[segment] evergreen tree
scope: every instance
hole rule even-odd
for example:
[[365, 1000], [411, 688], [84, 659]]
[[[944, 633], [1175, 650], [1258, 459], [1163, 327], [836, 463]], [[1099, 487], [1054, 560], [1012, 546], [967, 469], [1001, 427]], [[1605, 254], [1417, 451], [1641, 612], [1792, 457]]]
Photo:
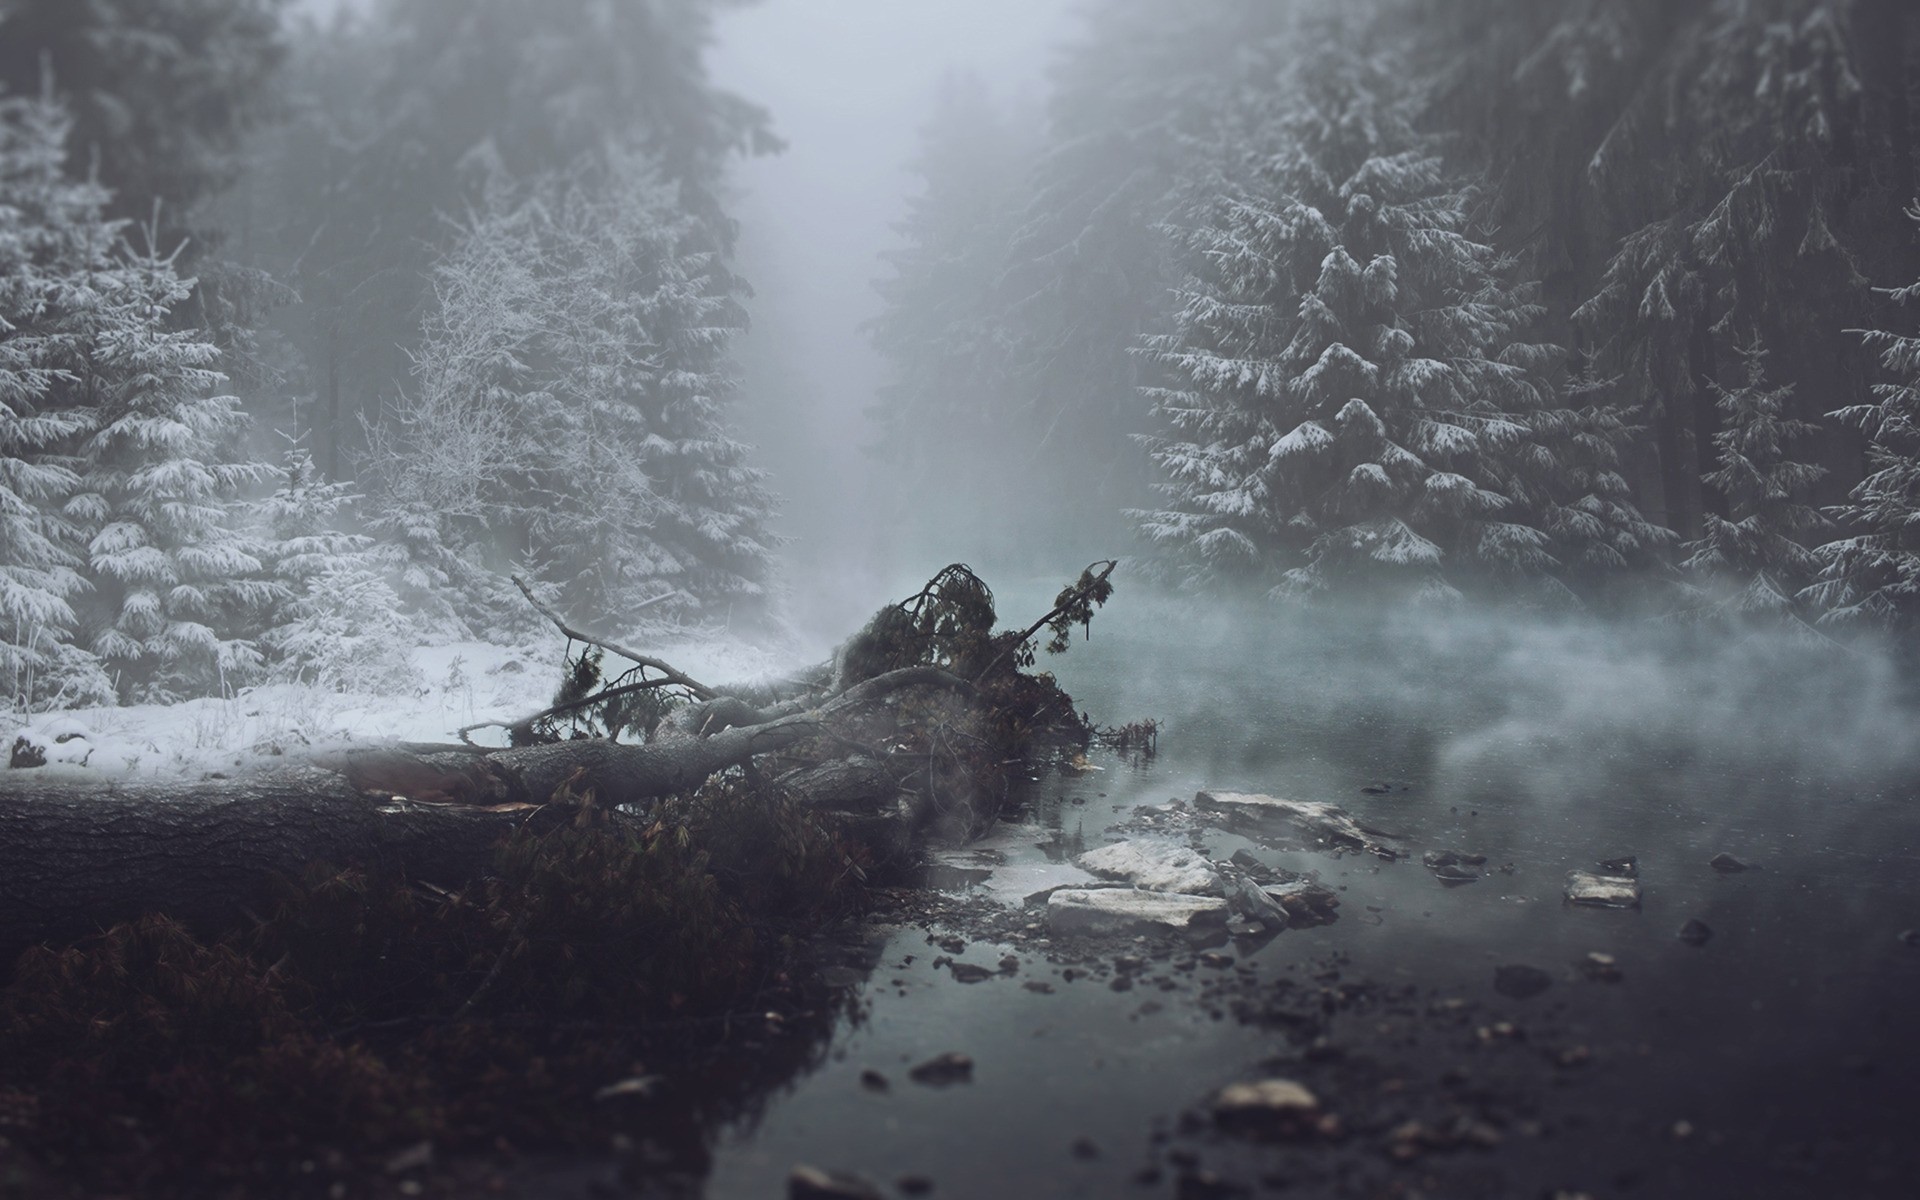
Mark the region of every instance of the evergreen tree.
[[1744, 380], [1732, 389], [1713, 384], [1723, 422], [1714, 438], [1718, 466], [1704, 480], [1726, 500], [1727, 516], [1707, 515], [1703, 537], [1686, 545], [1686, 568], [1714, 584], [1736, 589], [1716, 606], [1727, 613], [1791, 619], [1797, 616], [1796, 596], [1811, 581], [1817, 564], [1813, 552], [1800, 540], [1825, 523], [1818, 510], [1804, 501], [1809, 488], [1825, 473], [1821, 467], [1794, 460], [1789, 448], [1818, 434], [1818, 426], [1788, 417], [1792, 386], [1768, 387], [1765, 347], [1756, 339], [1740, 348]]
[[1164, 224], [1218, 187], [1221, 174], [1244, 153], [1227, 121], [1239, 103], [1268, 92], [1298, 49], [1296, 4], [1257, 0], [1222, 0], [1201, 5], [1170, 5], [1161, 0], [1105, 0], [1087, 9], [1084, 35], [1064, 54], [1056, 71], [1044, 139], [1006, 257], [999, 336], [1006, 367], [1006, 407], [1032, 433], [1026, 454], [1042, 462], [1053, 492], [1048, 508], [1082, 536], [1114, 526], [1115, 511], [1148, 498], [1150, 475], [1134, 440], [1151, 428], [1138, 361], [1129, 351], [1143, 336], [1169, 328], [1180, 270]]
[[[1841, 408], [1830, 415], [1860, 429], [1868, 437], [1867, 474], [1850, 493], [1849, 502], [1833, 510], [1837, 519], [1856, 532], [1819, 547], [1820, 577], [1804, 595], [1823, 612], [1823, 622], [1909, 625], [1920, 613], [1920, 337], [1872, 329], [1862, 335], [1893, 380], [1873, 386], [1874, 403]], [[1920, 283], [1886, 292], [1898, 304], [1920, 299]], [[1920, 204], [1909, 215], [1920, 224]]]
[[65, 508], [81, 525], [86, 541], [85, 573], [91, 590], [84, 607], [94, 653], [119, 677], [121, 693], [144, 699], [170, 699], [222, 689], [242, 681], [262, 665], [257, 647], [248, 635], [280, 590], [264, 578], [260, 546], [233, 528], [239, 490], [274, 473], [260, 464], [230, 461], [234, 440], [246, 423], [234, 396], [209, 394], [223, 383], [217, 348], [198, 331], [168, 328], [169, 310], [189, 297], [193, 282], [176, 274], [173, 258], [154, 249], [149, 227], [147, 249], [135, 252], [124, 240], [85, 274], [75, 357], [65, 364], [88, 425], [74, 452], [82, 483]]
[[400, 434], [377, 444], [374, 458], [386, 514], [378, 524], [419, 547], [416, 582], [432, 585], [474, 568], [522, 561], [559, 589], [570, 612], [617, 615], [659, 599], [655, 615], [721, 616], [738, 604], [744, 617], [761, 604], [772, 541], [765, 528], [773, 508], [762, 476], [726, 429], [727, 346], [745, 323], [733, 280], [704, 236], [700, 221], [677, 208], [673, 190], [637, 160], [605, 173], [588, 170], [496, 204], [473, 224], [439, 273], [439, 293], [417, 361], [416, 389], [391, 422]]
[[114, 239], [114, 229], [100, 217], [106, 194], [96, 184], [71, 182], [64, 173], [68, 119], [50, 100], [0, 98], [0, 677], [5, 677], [10, 704], [30, 708], [56, 699], [95, 700], [112, 691], [92, 657], [70, 645], [79, 620], [70, 603], [82, 589], [77, 527], [59, 510], [79, 482], [66, 448], [87, 426], [87, 412], [71, 401], [72, 376], [61, 367], [73, 357], [75, 276], [89, 267]]
[[[1296, 69], [1286, 101], [1264, 100], [1275, 126], [1250, 179], [1181, 234], [1193, 265], [1175, 332], [1148, 340], [1147, 356], [1170, 380], [1148, 391], [1169, 432], [1148, 442], [1173, 506], [1139, 515], [1143, 530], [1192, 576], [1278, 577], [1279, 591], [1304, 595], [1354, 583], [1403, 595], [1447, 597], [1496, 577], [1544, 576], [1637, 530], [1616, 518], [1617, 488], [1604, 471], [1609, 432], [1601, 416], [1576, 414], [1554, 420], [1553, 349], [1524, 340], [1539, 308], [1503, 258], [1475, 235], [1470, 195], [1414, 127], [1391, 62], [1341, 48], [1348, 31], [1336, 27]], [[1584, 448], [1609, 496], [1565, 496], [1559, 448]], [[1553, 521], [1555, 506], [1579, 518]]]
[[300, 359], [288, 375], [308, 400], [301, 415], [318, 463], [335, 479], [352, 473], [365, 421], [378, 425], [411, 380], [416, 339], [432, 303], [434, 268], [459, 234], [448, 218], [484, 206], [486, 189], [501, 177], [530, 180], [638, 146], [651, 157], [679, 208], [698, 217], [709, 249], [730, 252], [734, 231], [719, 199], [720, 174], [730, 154], [776, 148], [764, 111], [714, 86], [704, 72], [715, 0], [372, 0], [360, 14], [298, 32], [287, 72], [295, 87], [289, 128], [260, 140], [258, 172], [248, 183], [243, 221], [255, 232], [250, 262], [297, 289], [299, 300], [273, 316]]

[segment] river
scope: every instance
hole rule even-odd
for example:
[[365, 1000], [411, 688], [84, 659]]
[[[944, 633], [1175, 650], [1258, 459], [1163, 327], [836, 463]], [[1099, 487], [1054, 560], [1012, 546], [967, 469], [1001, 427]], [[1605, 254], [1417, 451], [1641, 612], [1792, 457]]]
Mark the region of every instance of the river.
[[[1317, 871], [1343, 902], [1335, 923], [1223, 948], [1235, 962], [1211, 967], [1174, 952], [1115, 989], [1119, 971], [1063, 954], [1025, 911], [1000, 918], [1018, 937], [975, 939], [953, 956], [934, 943], [944, 930], [906, 921], [871, 926], [871, 968], [847, 973], [852, 1002], [814, 1069], [784, 1083], [752, 1117], [717, 1132], [703, 1194], [716, 1198], [781, 1196], [796, 1162], [856, 1172], [889, 1194], [1008, 1198], [1261, 1194], [1443, 1196], [1909, 1196], [1920, 1152], [1907, 1131], [1920, 1093], [1919, 950], [1900, 936], [1920, 923], [1920, 754], [1910, 700], [1882, 656], [1747, 637], [1708, 639], [1670, 628], [1484, 617], [1323, 620], [1122, 594], [1066, 656], [1046, 663], [1099, 723], [1158, 718], [1159, 754], [1148, 760], [1096, 753], [1094, 773], [1046, 776], [989, 842], [1004, 854], [1008, 898], [1140, 812], [1212, 787], [1334, 802], [1396, 835], [1404, 860], [1272, 849], [1217, 830], [1202, 836], [1215, 856], [1250, 848], [1275, 867]], [[1271, 1148], [1219, 1135], [1204, 1119], [1206, 1099], [1227, 1082], [1276, 1074], [1302, 1079], [1350, 1123], [1340, 1138]], [[1229, 1001], [1337, 979], [1361, 1000], [1313, 1044], [1238, 1017]], [[1567, 873], [1622, 854], [1637, 857], [1643, 902], [1634, 910], [1587, 909], [1563, 902]], [[1392, 1128], [1459, 1110], [1492, 1120], [1494, 1145], [1418, 1145], [1396, 1158]], [[948, 1050], [972, 1056], [972, 1080], [940, 1088], [910, 1082], [907, 1068]], [[1486, 855], [1482, 879], [1446, 887], [1420, 860], [1437, 847]], [[1542, 994], [1516, 999], [1493, 988], [1496, 966], [1536, 966], [1553, 981]], [[959, 984], [940, 957], [989, 967], [986, 982]], [[1622, 978], [1597, 982], [1584, 968], [1591, 952], [1611, 956]], [[959, 898], [1001, 912], [992, 877]], [[1702, 946], [1675, 937], [1689, 919], [1712, 930]], [[1724, 852], [1754, 867], [1729, 874], [1707, 864]]]

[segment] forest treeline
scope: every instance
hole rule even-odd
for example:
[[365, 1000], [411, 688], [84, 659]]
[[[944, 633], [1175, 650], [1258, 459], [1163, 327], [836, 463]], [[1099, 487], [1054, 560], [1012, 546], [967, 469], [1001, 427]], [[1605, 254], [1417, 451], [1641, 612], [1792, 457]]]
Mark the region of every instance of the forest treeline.
[[736, 229], [720, 197], [728, 158], [774, 149], [769, 114], [709, 83], [703, 65], [716, 5], [710, 1], [377, 0], [316, 24], [284, 0], [0, 0], [0, 676], [15, 707], [207, 694], [279, 673], [347, 686], [400, 683], [421, 633], [484, 636], [533, 617], [506, 577], [516, 569], [544, 583], [566, 610], [592, 616], [640, 610], [667, 620], [750, 619], [766, 606], [772, 498], [728, 426], [729, 346], [745, 326], [744, 285], [728, 264]]
[[887, 307], [871, 331], [894, 376], [878, 408], [882, 458], [940, 486], [968, 519], [1143, 536], [1158, 567], [1190, 587], [1252, 584], [1281, 597], [1514, 598], [1836, 630], [1911, 622], [1920, 607], [1920, 306], [1915, 134], [1920, 115], [1920, 10], [1900, 0], [1229, 0], [1199, 5], [1099, 0], [1055, 72], [1043, 115], [1008, 107], [964, 79], [951, 80], [923, 137], [917, 198], [881, 286]]
[[[1920, 366], [1915, 118], [1920, 115], [1920, 12], [1887, 0], [1094, 0], [1051, 76], [1043, 113], [1008, 108], [962, 79], [945, 88], [916, 165], [925, 187], [902, 223], [869, 333], [893, 376], [873, 408], [875, 469], [894, 473], [901, 501], [875, 523], [1004, 530], [1040, 549], [1142, 538], [1145, 558], [1184, 585], [1317, 595], [1617, 606], [1830, 631], [1911, 623], [1920, 606]], [[777, 539], [771, 483], [731, 431], [731, 353], [749, 315], [725, 190], [729, 162], [778, 149], [771, 114], [711, 83], [703, 62], [723, 0], [375, 0], [322, 23], [297, 16], [288, 0], [0, 0], [0, 673], [15, 707], [210, 694], [279, 673], [345, 686], [393, 684], [421, 633], [483, 636], [535, 618], [507, 577], [523, 572], [569, 613], [740, 622], [766, 613]]]

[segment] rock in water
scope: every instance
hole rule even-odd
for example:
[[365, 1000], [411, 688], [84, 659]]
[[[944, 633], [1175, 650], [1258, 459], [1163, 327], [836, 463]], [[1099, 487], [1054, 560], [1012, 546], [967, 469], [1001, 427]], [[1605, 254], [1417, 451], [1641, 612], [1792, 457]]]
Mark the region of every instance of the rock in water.
[[1723, 852], [1715, 855], [1708, 864], [1717, 871], [1725, 873], [1737, 873], [1751, 869], [1749, 864], [1728, 853]]
[[790, 1200], [885, 1200], [884, 1195], [877, 1186], [856, 1175], [826, 1170], [806, 1164], [798, 1164], [789, 1172], [787, 1193]]
[[1379, 841], [1389, 835], [1359, 825], [1347, 811], [1326, 803], [1289, 800], [1263, 794], [1203, 791], [1196, 793], [1195, 806], [1203, 815], [1252, 835], [1291, 828], [1322, 844], [1338, 849], [1361, 850], [1392, 861], [1401, 854]]
[[1565, 897], [1569, 902], [1582, 905], [1615, 908], [1632, 908], [1640, 905], [1640, 889], [1636, 879], [1626, 875], [1601, 874], [1577, 870], [1569, 873], [1565, 887]]
[[1238, 849], [1233, 852], [1229, 861], [1233, 865], [1239, 868], [1257, 883], [1265, 887], [1289, 882], [1298, 877], [1290, 873], [1277, 871], [1263, 862], [1246, 849]]
[[1698, 947], [1707, 943], [1713, 935], [1712, 930], [1703, 922], [1697, 919], [1689, 919], [1681, 928], [1676, 935], [1679, 940], [1691, 946]]
[[1318, 1099], [1306, 1087], [1290, 1079], [1274, 1078], [1228, 1085], [1214, 1099], [1211, 1107], [1216, 1123], [1224, 1130], [1266, 1138], [1296, 1138], [1317, 1133], [1322, 1114]]
[[1487, 862], [1484, 855], [1449, 849], [1430, 851], [1422, 856], [1423, 865], [1444, 885], [1451, 887], [1473, 882], [1480, 878], [1480, 874], [1475, 868]]
[[1321, 884], [1309, 879], [1302, 879], [1264, 888], [1265, 894], [1283, 908], [1292, 927], [1308, 927], [1329, 924], [1338, 919], [1339, 898], [1335, 892]]
[[1101, 878], [1124, 881], [1145, 890], [1196, 895], [1221, 895], [1222, 887], [1215, 865], [1189, 846], [1143, 838], [1123, 841], [1080, 854], [1074, 863], [1082, 869]]
[[1096, 935], [1131, 933], [1154, 928], [1179, 932], [1225, 923], [1231, 909], [1224, 898], [1173, 893], [1150, 892], [1132, 888], [1070, 889], [1055, 890], [1047, 899], [1047, 918], [1051, 932]]
[[1501, 995], [1516, 999], [1527, 999], [1544, 992], [1552, 985], [1552, 977], [1548, 972], [1532, 966], [1520, 964], [1497, 966], [1494, 976], [1494, 988]]
[[1588, 953], [1579, 965], [1586, 978], [1596, 982], [1617, 983], [1624, 977], [1616, 959], [1613, 955], [1597, 951]]
[[974, 1062], [969, 1055], [958, 1052], [947, 1052], [910, 1069], [909, 1077], [915, 1082], [930, 1086], [945, 1086], [951, 1084], [971, 1081]]
[[1289, 913], [1281, 903], [1256, 884], [1248, 875], [1229, 864], [1220, 870], [1220, 878], [1226, 897], [1234, 911], [1250, 920], [1259, 921], [1276, 931], [1283, 929], [1289, 924]]

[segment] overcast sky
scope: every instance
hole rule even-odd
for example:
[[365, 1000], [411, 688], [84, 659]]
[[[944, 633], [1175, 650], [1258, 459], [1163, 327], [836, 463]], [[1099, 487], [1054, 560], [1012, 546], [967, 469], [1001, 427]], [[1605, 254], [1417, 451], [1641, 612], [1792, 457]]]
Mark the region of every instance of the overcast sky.
[[[789, 147], [783, 154], [746, 163], [739, 169], [733, 208], [742, 223], [740, 268], [758, 292], [751, 304], [754, 328], [741, 349], [747, 394], [740, 412], [744, 436], [757, 443], [787, 505], [782, 530], [800, 540], [788, 556], [797, 597], [819, 594], [830, 610], [796, 615], [844, 630], [844, 615], [830, 611], [836, 597], [868, 603], [899, 578], [922, 579], [942, 563], [903, 560], [874, 544], [885, 508], [899, 498], [866, 495], [851, 484], [872, 476], [861, 464], [864, 418], [882, 374], [859, 326], [879, 309], [872, 285], [914, 182], [906, 169], [941, 77], [952, 70], [975, 73], [999, 95], [1039, 107], [1051, 48], [1072, 26], [1068, 0], [767, 0], [724, 16], [712, 68], [718, 83], [768, 107]], [[809, 577], [806, 565], [830, 563], [834, 578]]]

